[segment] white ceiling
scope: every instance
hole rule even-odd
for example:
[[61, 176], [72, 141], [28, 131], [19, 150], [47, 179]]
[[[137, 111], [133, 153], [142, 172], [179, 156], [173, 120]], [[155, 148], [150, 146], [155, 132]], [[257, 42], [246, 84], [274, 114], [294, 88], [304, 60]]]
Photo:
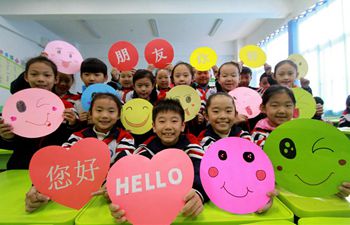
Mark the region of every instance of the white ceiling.
[[[200, 45], [216, 45], [223, 49], [230, 49], [226, 52], [222, 51], [224, 55], [232, 51], [232, 43], [238, 40], [242, 42], [254, 36], [257, 42], [276, 28], [271, 26], [271, 31], [259, 32], [259, 26], [268, 27], [268, 24], [284, 23], [316, 2], [316, 0], [195, 0], [122, 0], [12, 0], [0, 0], [0, 15], [7, 19], [17, 21], [33, 20], [67, 41], [83, 46], [87, 48], [92, 47], [86, 52], [96, 52], [96, 46], [103, 46], [103, 50], [118, 40], [126, 40], [143, 46], [149, 41], [155, 38], [152, 34], [148, 19], [153, 19], [157, 21], [160, 37], [167, 39], [175, 46], [182, 46], [181, 51]], [[217, 18], [223, 18], [223, 22], [213, 37], [209, 37], [208, 34]], [[82, 21], [86, 21], [88, 25], [97, 35], [90, 32]]]

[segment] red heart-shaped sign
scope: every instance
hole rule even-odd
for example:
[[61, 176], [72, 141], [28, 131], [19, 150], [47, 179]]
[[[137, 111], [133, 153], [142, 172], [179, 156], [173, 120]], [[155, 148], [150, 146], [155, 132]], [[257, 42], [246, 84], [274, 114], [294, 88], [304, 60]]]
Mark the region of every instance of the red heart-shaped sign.
[[97, 191], [101, 186], [108, 172], [110, 161], [109, 147], [104, 143], [95, 138], [86, 138], [79, 141], [69, 149], [58, 146], [48, 146], [41, 149], [35, 153], [30, 162], [29, 171], [31, 180], [38, 190], [40, 192], [50, 197], [53, 201], [72, 208], [79, 209], [83, 207], [92, 197], [91, 193]]
[[176, 217], [185, 204], [184, 197], [191, 189], [193, 183], [194, 175], [193, 165], [189, 157], [184, 151], [177, 149], [168, 149], [162, 151], [154, 156], [151, 160], [141, 155], [133, 155], [125, 157], [116, 162], [110, 170], [107, 177], [107, 191], [112, 202], [120, 206], [125, 212], [126, 218], [133, 224], [170, 224]]

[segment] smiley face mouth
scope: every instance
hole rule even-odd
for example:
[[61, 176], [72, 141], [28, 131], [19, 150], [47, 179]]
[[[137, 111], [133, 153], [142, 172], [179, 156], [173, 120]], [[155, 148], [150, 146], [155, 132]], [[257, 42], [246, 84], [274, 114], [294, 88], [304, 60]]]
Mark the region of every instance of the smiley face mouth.
[[221, 188], [222, 189], [223, 189], [230, 195], [237, 198], [243, 198], [247, 196], [249, 192], [250, 193], [252, 193], [254, 192], [248, 189], [250, 188], [246, 187], [246, 191], [247, 189], [246, 193], [243, 195], [235, 195], [228, 191], [225, 187], [225, 181]]
[[47, 116], [45, 122], [40, 124], [41, 123], [36, 123], [26, 120], [24, 121], [27, 123], [37, 126], [45, 126], [50, 127], [51, 126], [51, 122], [49, 121], [48, 120], [49, 114], [51, 113], [47, 113]]
[[307, 182], [305, 181], [296, 174], [295, 175], [300, 181], [307, 185], [312, 186], [316, 186], [320, 185], [328, 180], [334, 173], [335, 172], [331, 172], [328, 176], [327, 178], [322, 181], [317, 183], [313, 183]]
[[125, 121], [129, 126], [138, 128], [144, 126], [147, 122], [149, 118], [149, 115], [148, 115], [145, 120], [140, 123], [134, 123], [127, 120], [125, 116]]

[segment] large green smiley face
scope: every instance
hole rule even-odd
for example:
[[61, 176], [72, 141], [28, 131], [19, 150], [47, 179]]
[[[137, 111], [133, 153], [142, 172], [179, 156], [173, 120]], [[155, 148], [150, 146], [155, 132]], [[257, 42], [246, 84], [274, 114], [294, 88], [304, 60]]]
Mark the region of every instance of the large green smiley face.
[[347, 137], [341, 132], [334, 127], [324, 122], [310, 119], [296, 119], [283, 124], [274, 130], [267, 139], [265, 143], [264, 150], [268, 155], [274, 166], [277, 184], [286, 189], [299, 195], [317, 197], [328, 196], [339, 192], [338, 187], [345, 181], [350, 181], [350, 143]]

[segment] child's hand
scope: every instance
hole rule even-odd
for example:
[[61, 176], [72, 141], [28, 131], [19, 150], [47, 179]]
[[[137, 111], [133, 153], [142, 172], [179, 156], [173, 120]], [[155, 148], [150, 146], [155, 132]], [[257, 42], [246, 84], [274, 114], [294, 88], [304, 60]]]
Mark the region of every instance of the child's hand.
[[276, 189], [272, 191], [267, 193], [267, 196], [271, 198], [270, 199], [268, 203], [262, 208], [256, 211], [256, 213], [260, 214], [265, 212], [270, 209], [273, 203], [273, 198], [277, 196], [278, 195], [278, 191]]
[[167, 69], [170, 73], [173, 69], [173, 65], [171, 63], [167, 63], [165, 69]]
[[79, 117], [80, 121], [83, 121], [81, 122], [86, 121], [87, 121], [89, 116], [88, 112], [81, 112], [80, 114], [79, 112]]
[[203, 204], [201, 199], [194, 189], [190, 189], [192, 190], [184, 197], [185, 205], [182, 210], [183, 215], [187, 217], [195, 217], [199, 215], [202, 212], [203, 208]]
[[111, 215], [115, 218], [118, 223], [122, 223], [126, 221], [127, 221], [127, 220], [125, 216], [125, 211], [121, 209], [120, 208], [119, 206], [111, 203], [109, 206], [110, 212], [111, 210]]
[[202, 113], [198, 113], [197, 118], [197, 120], [198, 124], [202, 124], [204, 121], [204, 115], [203, 117]]
[[72, 126], [76, 124], [77, 120], [76, 116], [72, 109], [65, 109], [63, 113], [63, 118], [67, 121], [70, 126]]
[[25, 200], [25, 210], [28, 212], [32, 212], [39, 208], [41, 206], [48, 203], [49, 199], [49, 197], [42, 194], [38, 192], [34, 185], [33, 187], [32, 185], [31, 189], [27, 192]]
[[248, 117], [242, 114], [237, 114], [236, 119], [235, 117], [236, 123], [238, 123], [245, 122], [248, 118]]
[[147, 70], [151, 72], [153, 72], [153, 71], [155, 68], [153, 64], [149, 64], [147, 67]]
[[97, 191], [90, 194], [94, 196], [102, 195], [104, 196], [107, 201], [107, 202], [111, 203], [111, 200], [110, 199], [105, 185], [104, 185]]
[[0, 134], [1, 138], [5, 140], [9, 140], [13, 138], [14, 138], [15, 134], [12, 132], [13, 128], [10, 124], [5, 124], [3, 119], [0, 119]]
[[343, 198], [345, 198], [349, 196], [350, 194], [350, 182], [344, 182], [337, 188], [341, 191], [337, 193], [337, 196]]
[[316, 114], [317, 116], [321, 116], [322, 115], [324, 111], [323, 110], [323, 105], [319, 103], [317, 104], [316, 105]]

